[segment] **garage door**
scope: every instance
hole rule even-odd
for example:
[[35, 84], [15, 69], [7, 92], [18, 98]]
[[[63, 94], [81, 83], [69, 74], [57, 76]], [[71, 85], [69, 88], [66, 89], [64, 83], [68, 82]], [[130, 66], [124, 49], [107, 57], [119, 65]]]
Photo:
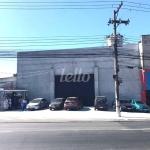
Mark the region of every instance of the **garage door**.
[[[94, 99], [95, 95], [94, 88], [94, 75], [90, 73], [89, 78], [84, 76], [85, 75], [76, 75], [76, 77], [74, 78], [74, 75], [73, 77], [69, 77], [64, 75], [63, 77], [61, 76], [55, 76], [55, 97], [65, 97], [63, 98], [72, 97], [79, 97], [83, 100], [84, 104], [84, 106], [93, 106], [94, 104]], [[70, 80], [65, 80], [67, 78]], [[77, 80], [73, 80], [75, 79], [76, 79]], [[83, 79], [85, 80], [82, 80]]]

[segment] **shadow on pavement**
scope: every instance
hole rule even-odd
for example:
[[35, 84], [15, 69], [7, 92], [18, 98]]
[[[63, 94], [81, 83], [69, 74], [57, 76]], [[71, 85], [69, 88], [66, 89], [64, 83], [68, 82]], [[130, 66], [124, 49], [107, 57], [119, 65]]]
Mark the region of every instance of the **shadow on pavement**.
[[88, 107], [83, 107], [83, 109], [78, 110], [81, 111], [90, 111], [92, 109]]
[[90, 111], [92, 109], [88, 107], [83, 107], [83, 108], [78, 110], [74, 109], [63, 110], [66, 111]]

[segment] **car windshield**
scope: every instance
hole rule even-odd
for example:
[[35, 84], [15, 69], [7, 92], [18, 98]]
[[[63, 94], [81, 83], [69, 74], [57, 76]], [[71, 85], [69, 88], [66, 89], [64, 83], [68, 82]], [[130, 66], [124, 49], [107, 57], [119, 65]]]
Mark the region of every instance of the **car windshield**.
[[107, 101], [104, 99], [97, 99], [98, 104], [99, 103], [103, 103]]
[[104, 99], [97, 99], [97, 102], [106, 102], [106, 100]]
[[98, 101], [102, 100], [102, 101], [106, 99], [102, 97], [98, 97], [97, 100]]
[[136, 101], [137, 104], [145, 104], [141, 101]]
[[77, 99], [73, 98], [68, 98], [65, 100], [74, 101]]
[[62, 102], [62, 99], [55, 99], [51, 102]]
[[31, 103], [39, 103], [41, 101], [36, 99], [31, 101], [29, 102]]
[[129, 103], [129, 101], [127, 100], [120, 100], [120, 103]]

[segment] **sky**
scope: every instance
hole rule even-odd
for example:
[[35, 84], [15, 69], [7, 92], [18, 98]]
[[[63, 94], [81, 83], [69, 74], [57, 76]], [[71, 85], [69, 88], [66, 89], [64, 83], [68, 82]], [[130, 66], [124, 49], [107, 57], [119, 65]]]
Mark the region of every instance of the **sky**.
[[[111, 17], [113, 20], [113, 12], [121, 3], [121, 1], [111, 1], [77, 0], [29, 0], [0, 0], [0, 66], [0, 78], [10, 76], [13, 74], [17, 73], [17, 62], [16, 53], [22, 51], [47, 50], [67, 49], [74, 48], [90, 47], [105, 46], [106, 44], [105, 37], [113, 33], [113, 26], [111, 23], [108, 27], [108, 22]], [[129, 19], [130, 21], [129, 25], [120, 24], [117, 28], [117, 32], [124, 36], [125, 40], [124, 44], [129, 43], [136, 43], [140, 41], [140, 35], [150, 34], [150, 0], [141, 1], [143, 0], [131, 0], [129, 1], [123, 1], [123, 4], [118, 14], [118, 19], [127, 20]], [[16, 58], [4, 58], [10, 56], [11, 53]]]

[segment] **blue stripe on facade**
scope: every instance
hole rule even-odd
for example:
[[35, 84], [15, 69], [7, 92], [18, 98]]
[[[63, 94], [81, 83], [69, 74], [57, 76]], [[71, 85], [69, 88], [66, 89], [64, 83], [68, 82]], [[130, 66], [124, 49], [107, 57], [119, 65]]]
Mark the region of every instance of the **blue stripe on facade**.
[[146, 72], [146, 90], [150, 90], [150, 72]]

